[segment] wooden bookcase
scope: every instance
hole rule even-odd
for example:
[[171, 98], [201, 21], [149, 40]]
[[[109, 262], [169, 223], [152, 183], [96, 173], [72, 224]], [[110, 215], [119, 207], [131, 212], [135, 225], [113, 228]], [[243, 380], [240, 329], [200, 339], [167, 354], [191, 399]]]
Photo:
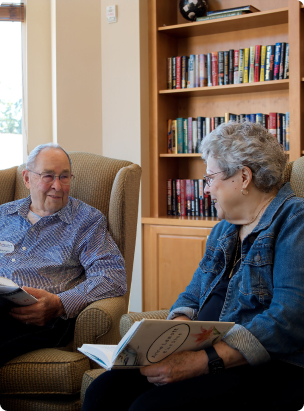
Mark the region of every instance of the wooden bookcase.
[[[205, 165], [198, 154], [167, 154], [167, 120], [179, 117], [216, 116], [224, 116], [225, 112], [239, 113], [276, 112], [290, 112], [290, 143], [289, 160], [295, 160], [304, 153], [304, 8], [299, 0], [252, 0], [248, 3], [241, 0], [209, 0], [209, 10], [228, 8], [251, 4], [262, 12], [233, 17], [202, 22], [189, 22], [182, 17], [178, 9], [178, 0], [149, 0], [149, 48], [150, 92], [150, 133], [149, 137], [150, 149], [150, 215], [142, 218], [143, 236], [143, 310], [168, 309], [188, 284], [204, 253], [207, 236], [218, 219], [198, 217], [166, 217], [167, 209], [167, 179], [172, 178], [200, 179], [205, 171]], [[265, 82], [175, 90], [167, 90], [167, 57], [195, 54], [248, 47], [258, 44], [266, 45], [289, 41], [289, 79]]]

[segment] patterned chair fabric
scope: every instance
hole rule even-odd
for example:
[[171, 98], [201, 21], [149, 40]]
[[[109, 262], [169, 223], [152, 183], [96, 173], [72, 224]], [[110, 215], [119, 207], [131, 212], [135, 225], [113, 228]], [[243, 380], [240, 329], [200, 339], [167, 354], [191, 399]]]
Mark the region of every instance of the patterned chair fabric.
[[[135, 246], [141, 167], [128, 161], [113, 159], [93, 154], [81, 152], [69, 152], [72, 162], [72, 171], [75, 177], [71, 187], [70, 195], [81, 200], [98, 209], [107, 217], [109, 231], [117, 244], [125, 260], [127, 277], [128, 291], [124, 296], [106, 299], [94, 302], [84, 309], [77, 318], [73, 343], [67, 347], [37, 350], [20, 356], [10, 361], [0, 369], [0, 404], [6, 411], [62, 411], [80, 411], [81, 407], [80, 394], [82, 379], [85, 371], [98, 366], [76, 350], [84, 343], [117, 344], [120, 338], [119, 329], [119, 322], [122, 315], [128, 312], [129, 297], [132, 275]], [[0, 204], [26, 197], [29, 193], [22, 180], [23, 165], [5, 170], [0, 170]]]

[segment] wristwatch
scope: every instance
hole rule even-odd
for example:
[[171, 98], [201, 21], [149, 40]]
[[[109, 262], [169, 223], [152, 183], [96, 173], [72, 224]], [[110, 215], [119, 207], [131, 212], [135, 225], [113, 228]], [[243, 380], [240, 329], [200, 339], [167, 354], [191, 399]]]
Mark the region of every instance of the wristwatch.
[[208, 357], [209, 361], [208, 360], [209, 372], [211, 374], [219, 374], [223, 372], [224, 372], [225, 368], [223, 360], [218, 355], [214, 347], [212, 346], [206, 348], [205, 351]]

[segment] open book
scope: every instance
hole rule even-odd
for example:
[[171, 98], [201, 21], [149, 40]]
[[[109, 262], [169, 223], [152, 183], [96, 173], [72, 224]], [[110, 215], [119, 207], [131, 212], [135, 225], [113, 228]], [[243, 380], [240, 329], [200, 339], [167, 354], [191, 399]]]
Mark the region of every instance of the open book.
[[78, 350], [107, 370], [114, 368], [138, 368], [141, 366], [157, 363], [175, 352], [189, 350], [194, 351], [201, 350], [221, 340], [224, 335], [233, 327], [234, 322], [198, 321], [181, 321], [148, 319], [144, 319], [139, 322], [135, 322], [129, 330], [124, 336], [118, 345], [83, 344]]
[[0, 306], [9, 307], [20, 306], [24, 306], [31, 305], [37, 302], [37, 299], [18, 286], [15, 282], [9, 279], [4, 277], [0, 277]]

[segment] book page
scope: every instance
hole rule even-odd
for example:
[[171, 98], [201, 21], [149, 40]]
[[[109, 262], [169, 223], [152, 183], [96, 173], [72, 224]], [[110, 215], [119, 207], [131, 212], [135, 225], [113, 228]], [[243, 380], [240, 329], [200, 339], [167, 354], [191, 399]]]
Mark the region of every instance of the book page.
[[[95, 357], [100, 359], [107, 367], [111, 366], [112, 362], [113, 354], [116, 348], [116, 345], [110, 345], [90, 344], [82, 344], [84, 345], [80, 348], [77, 349], [86, 355], [89, 356], [89, 354], [94, 356]], [[96, 358], [89, 357], [95, 361], [96, 361]]]

